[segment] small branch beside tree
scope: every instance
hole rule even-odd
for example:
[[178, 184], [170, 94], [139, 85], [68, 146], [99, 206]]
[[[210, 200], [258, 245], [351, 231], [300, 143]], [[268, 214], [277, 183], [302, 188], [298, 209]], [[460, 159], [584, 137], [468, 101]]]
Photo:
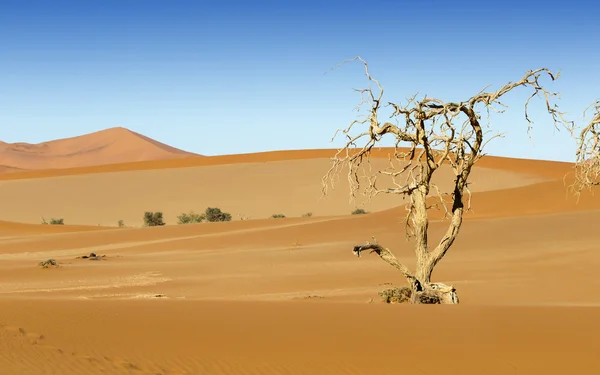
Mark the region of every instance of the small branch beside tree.
[[580, 131], [576, 136], [577, 142], [577, 146], [575, 172], [575, 180], [571, 187], [577, 196], [585, 189], [591, 190], [595, 186], [600, 186], [600, 99], [598, 99], [584, 111], [584, 118], [587, 112], [592, 112], [592, 118]]

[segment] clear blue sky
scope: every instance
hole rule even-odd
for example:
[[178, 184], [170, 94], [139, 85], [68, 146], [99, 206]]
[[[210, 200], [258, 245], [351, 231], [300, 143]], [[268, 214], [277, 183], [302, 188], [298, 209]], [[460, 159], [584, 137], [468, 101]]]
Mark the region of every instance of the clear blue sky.
[[[325, 75], [330, 68], [345, 59], [360, 55], [371, 65], [372, 74], [383, 83], [389, 101], [400, 101], [417, 92], [453, 101], [465, 100], [490, 83], [494, 89], [509, 81], [520, 79], [526, 70], [544, 67], [562, 71], [562, 78], [548, 87], [562, 93], [561, 107], [578, 121], [585, 107], [600, 95], [600, 30], [597, 25], [600, 8], [596, 1], [420, 1], [416, 0], [326, 1], [213, 1], [155, 0], [49, 1], [1, 1], [0, 8], [0, 140], [7, 142], [37, 142], [78, 135], [120, 125], [181, 149], [208, 155], [238, 153], [283, 149], [326, 148], [340, 145], [328, 143], [335, 129], [347, 125], [357, 114], [352, 111], [359, 98], [351, 89], [367, 84], [360, 64], [350, 64]], [[492, 155], [572, 161], [573, 147], [565, 133], [554, 134], [540, 102], [535, 102], [531, 110], [536, 126], [533, 142], [528, 139], [521, 106], [529, 91], [519, 90], [504, 101], [512, 107], [504, 115], [493, 117], [493, 128], [509, 133], [486, 149]]]

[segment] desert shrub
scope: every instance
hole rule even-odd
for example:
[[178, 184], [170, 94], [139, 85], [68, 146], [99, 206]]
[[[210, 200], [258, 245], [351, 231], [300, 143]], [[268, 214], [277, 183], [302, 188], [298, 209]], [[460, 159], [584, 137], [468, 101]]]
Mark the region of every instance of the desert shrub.
[[273, 218], [284, 218], [287, 217], [283, 214], [274, 214], [270, 217]]
[[303, 213], [302, 217], [312, 217], [313, 213], [312, 215], [312, 212], [308, 212], [304, 214]]
[[199, 214], [198, 214], [193, 211], [188, 212], [190, 213], [183, 213], [177, 217], [178, 221], [178, 224], [183, 224], [200, 223], [206, 220], [207, 216], [205, 213]]
[[124, 221], [123, 220], [119, 220], [118, 223], [118, 227], [123, 228], [121, 227], [125, 227]]
[[441, 301], [439, 296], [436, 295], [432, 295], [424, 293], [418, 296], [421, 304], [441, 304]]
[[48, 225], [46, 224], [55, 225], [64, 225], [64, 219], [60, 218], [59, 219], [53, 218], [51, 218], [49, 222], [45, 220], [46, 219], [42, 217], [42, 219], [41, 224]]
[[[387, 303], [409, 303], [411, 300], [412, 292], [409, 287], [402, 287], [398, 288], [389, 288], [382, 291], [379, 294], [383, 301]], [[424, 292], [419, 295], [419, 302], [422, 304], [440, 304], [441, 302], [438, 296], [429, 294]]]
[[364, 214], [367, 214], [368, 212], [361, 208], [358, 208], [351, 212], [352, 215]]
[[52, 258], [47, 260], [39, 262], [38, 265], [39, 266], [43, 268], [49, 268], [50, 266], [54, 267], [58, 267], [58, 263], [53, 259]]
[[383, 301], [387, 303], [405, 303], [410, 301], [411, 293], [411, 289], [407, 287], [402, 287], [400, 288], [389, 288], [382, 291], [379, 294]]
[[164, 226], [165, 224], [163, 220], [163, 213], [161, 212], [145, 212], [144, 215], [144, 226], [150, 227], [153, 226]]
[[207, 221], [212, 222], [218, 222], [231, 221], [232, 217], [231, 214], [224, 212], [221, 211], [221, 209], [208, 207], [205, 211], [205, 216]]

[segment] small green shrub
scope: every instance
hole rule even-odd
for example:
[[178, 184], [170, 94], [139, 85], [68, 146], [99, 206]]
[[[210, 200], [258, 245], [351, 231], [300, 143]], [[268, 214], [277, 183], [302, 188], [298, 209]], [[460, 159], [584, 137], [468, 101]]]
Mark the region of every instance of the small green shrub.
[[304, 214], [303, 213], [302, 217], [312, 217], [313, 213], [312, 215], [312, 212], [308, 212]]
[[276, 218], [274, 219], [281, 218], [285, 218], [286, 216], [282, 214], [274, 214], [270, 217], [272, 218]]
[[163, 220], [163, 213], [161, 212], [145, 212], [144, 215], [144, 226], [150, 227], [153, 226], [164, 226], [165, 224]]
[[210, 222], [220, 222], [231, 221], [232, 217], [231, 214], [224, 212], [221, 211], [221, 209], [208, 207], [205, 211], [205, 216], [207, 221]]
[[46, 224], [55, 225], [64, 225], [64, 219], [60, 218], [59, 219], [53, 218], [52, 217], [48, 223], [45, 219], [45, 218], [42, 217], [42, 219], [41, 224], [48, 225]]
[[122, 228], [125, 227], [124, 221], [123, 220], [119, 220], [118, 223], [118, 227]]
[[358, 208], [351, 212], [352, 215], [364, 214], [367, 214], [368, 212], [361, 208]]
[[188, 212], [190, 213], [183, 213], [177, 217], [178, 221], [178, 224], [183, 224], [200, 223], [206, 220], [207, 215], [205, 213], [199, 214], [198, 214], [193, 211]]

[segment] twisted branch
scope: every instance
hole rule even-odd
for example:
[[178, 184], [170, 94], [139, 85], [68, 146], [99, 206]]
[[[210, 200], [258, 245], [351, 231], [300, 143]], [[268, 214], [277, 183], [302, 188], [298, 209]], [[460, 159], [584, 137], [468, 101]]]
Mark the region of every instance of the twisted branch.
[[419, 282], [406, 266], [402, 263], [393, 255], [389, 249], [383, 247], [378, 244], [375, 238], [373, 243], [366, 242], [366, 244], [354, 246], [353, 253], [360, 258], [361, 252], [369, 250], [369, 253], [376, 253], [384, 261], [400, 271], [407, 280], [410, 285], [417, 284], [419, 291], [421, 288]]

